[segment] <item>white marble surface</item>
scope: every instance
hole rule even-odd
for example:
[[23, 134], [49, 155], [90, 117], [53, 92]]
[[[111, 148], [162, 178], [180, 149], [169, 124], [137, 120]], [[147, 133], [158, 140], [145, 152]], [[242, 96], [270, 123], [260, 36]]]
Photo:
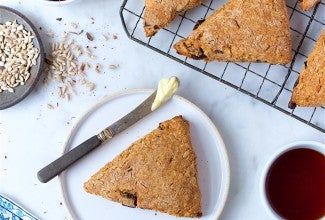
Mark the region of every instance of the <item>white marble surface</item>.
[[[94, 42], [88, 43], [84, 35], [78, 37], [80, 44], [99, 47], [93, 52], [98, 56], [96, 62], [103, 64], [106, 73], [97, 74], [93, 71], [88, 73], [88, 79], [96, 83], [96, 88], [94, 92], [90, 92], [82, 86], [77, 90], [78, 94], [69, 102], [59, 99], [56, 94], [56, 83], [50, 82], [47, 87], [40, 81], [34, 91], [22, 102], [8, 109], [0, 111], [0, 193], [11, 198], [41, 219], [69, 219], [68, 212], [62, 203], [63, 199], [59, 189], [58, 177], [45, 184], [40, 183], [36, 176], [38, 170], [61, 154], [67, 135], [80, 116], [95, 103], [104, 96], [132, 88], [154, 88], [160, 78], [172, 75], [177, 75], [182, 83], [178, 94], [191, 101], [203, 110], [212, 120], [220, 131], [228, 151], [231, 169], [231, 180], [229, 196], [224, 211], [219, 219], [270, 219], [262, 205], [259, 193], [259, 182], [262, 169], [270, 155], [284, 144], [300, 140], [309, 140], [325, 142], [324, 134], [276, 110], [218, 82], [159, 54], [128, 39], [123, 30], [119, 16], [120, 1], [106, 0], [96, 0], [92, 1], [82, 0], [74, 4], [57, 7], [48, 6], [32, 0], [2, 0], [0, 4], [13, 7], [27, 16], [38, 27], [43, 27], [40, 32], [45, 45], [54, 40], [46, 37], [45, 32], [52, 31], [61, 36], [64, 31], [72, 30], [70, 22], [78, 23], [80, 28], [91, 33], [95, 36]], [[100, 39], [102, 33], [117, 34], [118, 40], [110, 38], [107, 42]], [[108, 64], [118, 64], [119, 68], [115, 70], [108, 70]], [[57, 101], [60, 105], [52, 110], [47, 107], [48, 102], [56, 106]], [[61, 22], [57, 21], [58, 16], [62, 18]]]

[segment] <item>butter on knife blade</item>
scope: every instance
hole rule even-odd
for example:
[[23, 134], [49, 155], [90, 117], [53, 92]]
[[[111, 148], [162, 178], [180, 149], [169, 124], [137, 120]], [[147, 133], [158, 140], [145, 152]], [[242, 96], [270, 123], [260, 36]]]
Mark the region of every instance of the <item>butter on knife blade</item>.
[[[156, 109], [159, 105], [152, 110], [152, 106], [157, 96], [158, 93], [156, 89], [149, 97], [133, 110], [129, 113], [108, 127], [103, 130], [98, 134], [91, 137], [79, 145], [75, 147], [42, 169], [37, 173], [38, 178], [41, 182], [45, 183], [52, 179], [66, 169], [71, 165], [96, 148], [106, 141], [113, 138], [117, 134], [123, 131]], [[176, 89], [172, 89], [162, 101], [160, 105], [165, 102], [176, 92], [177, 88]]]
[[151, 110], [153, 111], [158, 108], [166, 101], [172, 96], [174, 95], [177, 90], [179, 86], [179, 81], [177, 77], [174, 76], [169, 78], [164, 78], [160, 80], [158, 85], [157, 94], [153, 103], [152, 102]]

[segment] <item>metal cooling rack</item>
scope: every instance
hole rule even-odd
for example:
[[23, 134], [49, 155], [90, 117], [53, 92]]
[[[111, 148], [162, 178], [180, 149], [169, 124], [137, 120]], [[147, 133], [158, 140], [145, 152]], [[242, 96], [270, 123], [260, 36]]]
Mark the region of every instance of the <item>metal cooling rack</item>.
[[199, 6], [175, 18], [169, 27], [160, 30], [154, 37], [146, 38], [143, 28], [143, 23], [144, 1], [134, 1], [124, 0], [120, 10], [120, 14], [123, 26], [128, 37], [137, 42], [151, 49], [183, 64], [208, 76], [248, 95], [308, 125], [325, 133], [325, 107], [309, 108], [296, 107], [294, 110], [288, 108], [288, 103], [292, 93], [293, 86], [297, 79], [306, 59], [318, 37], [325, 26], [325, 0], [323, 0], [311, 10], [307, 12], [301, 10], [296, 0], [291, 0], [287, 1], [287, 7], [290, 18], [291, 31], [293, 48], [293, 55], [292, 62], [287, 65], [273, 65], [262, 63], [246, 63], [214, 62], [207, 63], [199, 60], [193, 60], [177, 54], [173, 47], [176, 42], [190, 34], [197, 21], [204, 19], [208, 16], [216, 9], [226, 2], [226, 0], [207, 0]]

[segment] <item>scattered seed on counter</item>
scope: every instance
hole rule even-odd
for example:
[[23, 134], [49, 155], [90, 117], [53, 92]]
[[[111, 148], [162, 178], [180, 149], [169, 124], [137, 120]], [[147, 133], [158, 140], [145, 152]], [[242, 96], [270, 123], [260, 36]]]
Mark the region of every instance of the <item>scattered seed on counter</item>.
[[102, 69], [101, 65], [98, 63], [95, 65], [95, 70], [97, 73], [101, 73]]
[[73, 50], [76, 52], [76, 56], [79, 57], [83, 54], [83, 51], [81, 47], [82, 46], [76, 45], [73, 47]]
[[46, 33], [47, 37], [54, 38], [54, 33], [52, 32], [48, 32]]
[[95, 87], [95, 84], [86, 80], [87, 79], [83, 79], [81, 83], [86, 86], [89, 90], [89, 91], [93, 91]]
[[[56, 83], [57, 91], [57, 96], [62, 99], [68, 101], [72, 99], [72, 97], [76, 96], [80, 85], [86, 88], [90, 91], [94, 91], [96, 87], [95, 83], [89, 81], [88, 78], [89, 77], [88, 73], [105, 73], [105, 69], [117, 69], [119, 65], [104, 66], [97, 58], [96, 54], [98, 47], [97, 42], [104, 46], [103, 42], [110, 39], [110, 33], [103, 33], [99, 35], [99, 37], [92, 35], [90, 31], [83, 30], [78, 23], [70, 22], [70, 29], [64, 31], [60, 39], [60, 33], [55, 33], [53, 40], [49, 35], [50, 45], [50, 51], [47, 52], [48, 56], [46, 62], [46, 76], [43, 82], [47, 85], [51, 82]], [[88, 39], [89, 46], [83, 46], [80, 42], [84, 42]], [[118, 36], [114, 34], [114, 39], [118, 39]], [[105, 58], [101, 61], [105, 63]], [[85, 32], [85, 35], [81, 34]]]
[[80, 72], [84, 72], [85, 70], [86, 64], [85, 63], [81, 63], [80, 68]]
[[65, 93], [64, 98], [65, 99], [68, 101], [70, 101], [70, 94], [69, 93]]
[[110, 64], [108, 68], [112, 70], [116, 70], [119, 66], [117, 63], [117, 65], [113, 64]]
[[65, 43], [68, 37], [69, 33], [68, 32], [64, 32], [61, 39], [61, 43]]
[[[85, 71], [90, 68], [90, 64], [85, 62], [79, 63], [77, 58], [82, 55], [83, 51], [82, 46], [78, 45], [75, 45], [75, 39], [69, 39], [69, 35], [68, 32], [64, 32], [63, 36], [60, 43], [50, 43], [50, 51], [46, 61], [47, 67], [46, 65], [45, 71], [47, 75], [43, 82], [47, 85], [50, 80], [52, 80], [58, 84], [58, 96], [66, 101], [70, 101], [72, 96], [78, 94], [74, 88], [77, 81], [81, 81], [81, 84], [88, 88], [91, 92], [95, 88], [95, 84], [86, 80], [86, 76]], [[96, 58], [91, 52], [89, 48], [86, 48], [86, 52], [89, 57]], [[98, 70], [95, 69], [96, 72], [100, 70], [100, 64], [98, 64]]]
[[89, 41], [93, 41], [94, 39], [94, 37], [88, 32], [86, 32], [86, 36]]
[[73, 79], [72, 81], [68, 81], [66, 84], [71, 92], [75, 95], [77, 95], [77, 93], [75, 89], [74, 88], [75, 82]]
[[95, 84], [91, 82], [89, 82], [85, 85], [90, 89], [88, 90], [93, 91], [95, 87]]
[[109, 38], [106, 34], [102, 34], [101, 37], [104, 41], [108, 41], [109, 39]]
[[49, 104], [47, 104], [47, 108], [50, 109], [54, 109], [53, 105]]
[[88, 45], [85, 50], [86, 55], [88, 58], [95, 59], [96, 57], [91, 51]]
[[82, 30], [78, 32], [70, 31], [68, 33], [76, 35], [80, 35], [85, 31], [83, 30]]
[[76, 23], [73, 23], [73, 22], [70, 24], [73, 29], [76, 29], [80, 26]]
[[39, 50], [34, 46], [33, 41], [34, 37], [31, 32], [26, 30], [24, 26], [20, 24], [19, 25], [16, 20], [3, 23], [5, 24], [0, 24], [0, 92], [5, 91], [14, 92], [14, 88], [20, 85], [24, 85], [26, 81], [31, 77], [30, 68], [35, 65], [36, 65], [39, 54]]

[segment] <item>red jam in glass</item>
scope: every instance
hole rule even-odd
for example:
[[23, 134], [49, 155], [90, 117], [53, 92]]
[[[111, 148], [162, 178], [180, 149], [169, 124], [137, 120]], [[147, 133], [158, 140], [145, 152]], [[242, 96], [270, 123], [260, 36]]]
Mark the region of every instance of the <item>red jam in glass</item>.
[[285, 219], [292, 220], [315, 220], [324, 217], [325, 213], [325, 155], [315, 150], [304, 148], [298, 148], [286, 152], [277, 158], [270, 168], [266, 178], [265, 187], [268, 200], [272, 208], [277, 214]]

